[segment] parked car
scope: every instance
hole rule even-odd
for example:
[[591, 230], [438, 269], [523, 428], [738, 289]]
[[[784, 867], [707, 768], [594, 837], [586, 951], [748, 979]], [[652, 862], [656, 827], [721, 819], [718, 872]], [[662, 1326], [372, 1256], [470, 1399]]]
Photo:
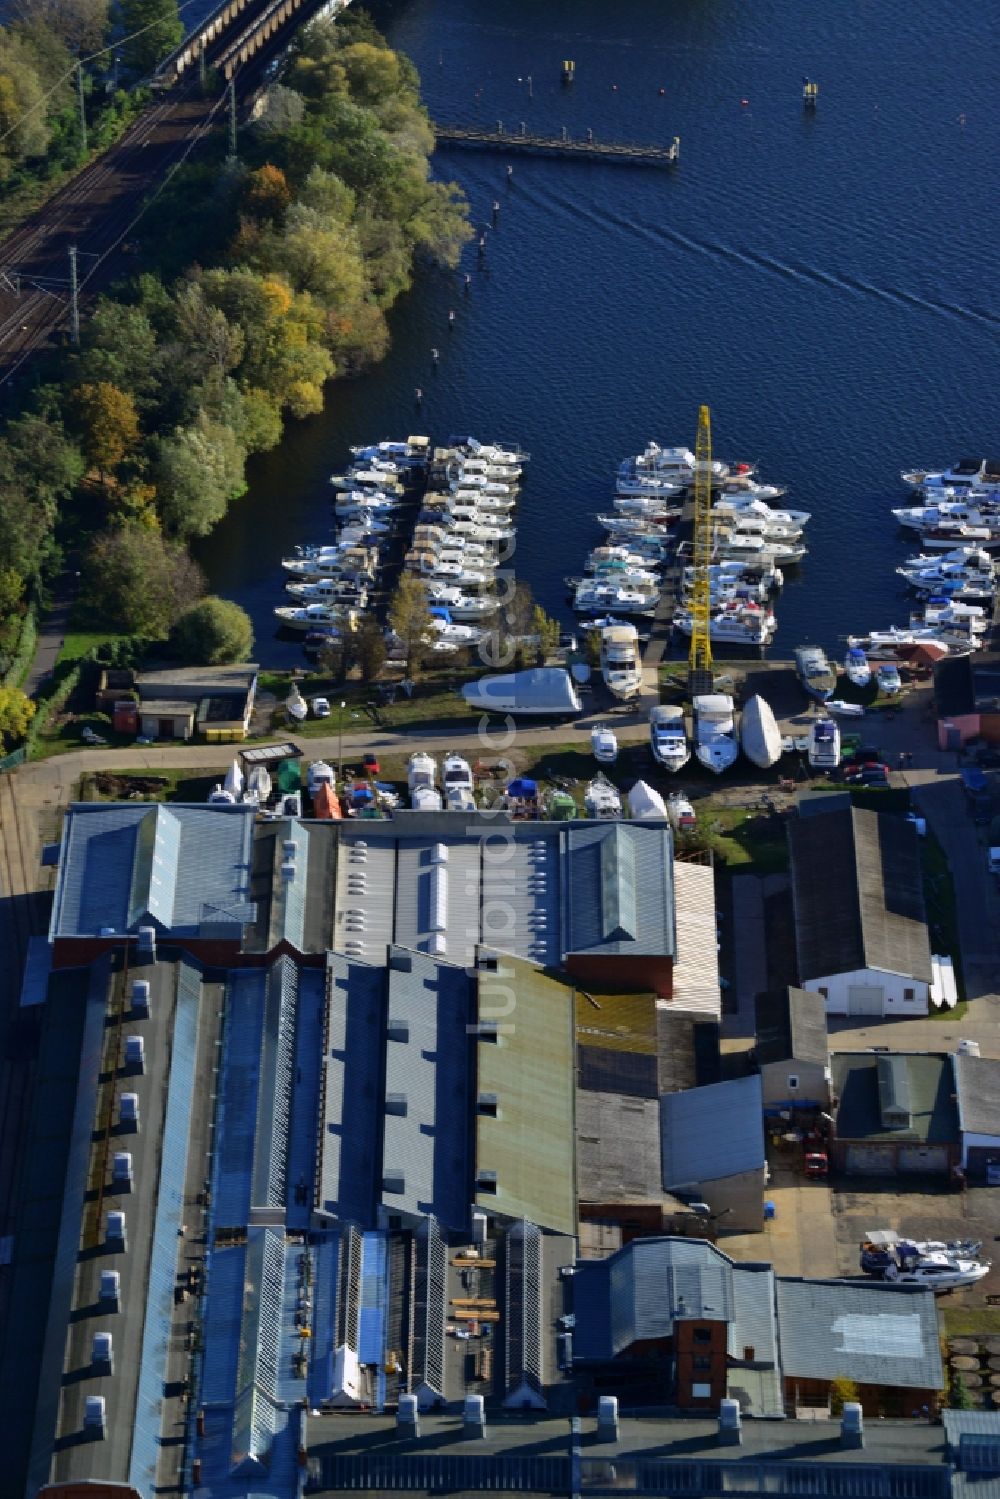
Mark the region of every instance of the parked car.
[[317, 696], [312, 699], [312, 708], [314, 717], [322, 719], [329, 717], [331, 713], [331, 709], [329, 700], [321, 696]]
[[380, 773], [380, 766], [378, 758], [376, 754], [370, 752], [363, 755], [363, 767], [366, 775], [370, 777], [377, 777]]
[[886, 788], [890, 786], [890, 775], [888, 767], [884, 765], [868, 765], [860, 774], [859, 781], [862, 786], [874, 788]]
[[829, 1169], [828, 1157], [826, 1151], [812, 1150], [806, 1152], [804, 1156], [804, 1175], [810, 1179], [821, 1179], [827, 1177]]
[[880, 692], [887, 695], [896, 695], [902, 691], [902, 683], [897, 666], [890, 662], [884, 662], [878, 666], [876, 673], [876, 680]]

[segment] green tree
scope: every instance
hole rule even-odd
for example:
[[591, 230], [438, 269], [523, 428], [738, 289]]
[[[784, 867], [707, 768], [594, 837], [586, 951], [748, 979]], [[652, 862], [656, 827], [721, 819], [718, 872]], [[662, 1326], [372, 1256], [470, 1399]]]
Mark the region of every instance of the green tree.
[[0, 182], [8, 177], [13, 169], [28, 158], [43, 155], [49, 145], [50, 133], [45, 104], [44, 91], [30, 47], [16, 34], [0, 28]]
[[560, 630], [558, 621], [549, 616], [543, 608], [536, 604], [532, 614], [531, 632], [538, 640], [536, 656], [539, 663], [544, 663], [558, 647]]
[[846, 1403], [857, 1402], [859, 1398], [858, 1386], [854, 1381], [845, 1376], [838, 1376], [831, 1381], [830, 1388], [830, 1403], [831, 1415], [840, 1416]]
[[158, 442], [152, 473], [158, 499], [158, 508], [167, 534], [183, 538], [207, 535], [226, 512], [230, 501], [245, 492], [244, 468], [246, 453], [231, 428], [211, 420], [202, 413], [192, 427], [181, 429]]
[[61, 502], [69, 498], [82, 476], [86, 466], [78, 448], [68, 439], [60, 421], [46, 415], [31, 412], [7, 424], [5, 435], [0, 438], [0, 566], [10, 567], [27, 581], [37, 576], [52, 535]]
[[434, 637], [426, 593], [420, 581], [410, 574], [404, 572], [390, 602], [388, 614], [389, 625], [402, 644], [405, 652], [405, 665], [408, 676], [416, 679]]
[[179, 14], [177, 0], [120, 0], [119, 11], [121, 22], [127, 39], [122, 48], [122, 57], [127, 68], [141, 75], [149, 74], [159, 61], [173, 50], [183, 38], [184, 30]]
[[951, 1372], [948, 1394], [948, 1406], [953, 1409], [962, 1410], [970, 1410], [975, 1408], [973, 1399], [960, 1372], [956, 1370]]
[[139, 441], [139, 422], [134, 399], [109, 381], [80, 384], [73, 393], [73, 402], [83, 452], [90, 465], [97, 470], [103, 483], [115, 471]]
[[86, 327], [80, 364], [83, 383], [90, 385], [109, 384], [129, 395], [140, 405], [147, 404], [156, 392], [160, 365], [156, 332], [143, 308], [104, 297], [99, 302]]
[[16, 570], [10, 567], [0, 567], [0, 619], [8, 618], [17, 611], [22, 601], [24, 593], [24, 579]]
[[0, 737], [8, 746], [22, 741], [36, 710], [36, 704], [18, 688], [8, 687], [0, 687]]
[[37, 30], [58, 39], [72, 55], [88, 54], [96, 51], [103, 45], [109, 26], [109, 11], [108, 0], [13, 0], [8, 9], [9, 16], [21, 28], [26, 28], [32, 36]]
[[209, 595], [185, 610], [175, 624], [171, 638], [172, 645], [185, 661], [208, 665], [248, 662], [253, 646], [252, 622], [245, 611], [233, 602]]
[[380, 676], [386, 661], [387, 649], [383, 631], [377, 620], [370, 615], [365, 615], [354, 638], [356, 650], [356, 656], [363, 683], [370, 684], [376, 682]]
[[83, 570], [82, 597], [89, 600], [89, 611], [94, 622], [111, 629], [147, 639], [165, 639], [181, 610], [204, 593], [204, 578], [182, 545], [168, 541], [158, 530], [135, 522], [99, 534], [90, 544]]

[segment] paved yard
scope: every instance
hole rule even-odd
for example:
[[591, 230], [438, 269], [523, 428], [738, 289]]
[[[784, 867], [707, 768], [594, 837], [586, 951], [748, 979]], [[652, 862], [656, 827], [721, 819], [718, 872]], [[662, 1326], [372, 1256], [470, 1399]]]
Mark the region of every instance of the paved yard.
[[826, 1183], [806, 1180], [799, 1171], [786, 1166], [772, 1166], [772, 1179], [766, 1195], [775, 1205], [775, 1217], [766, 1222], [762, 1234], [721, 1236], [719, 1248], [737, 1260], [770, 1262], [780, 1275], [821, 1277], [837, 1275], [839, 1271], [834, 1218], [831, 1207], [831, 1193]]

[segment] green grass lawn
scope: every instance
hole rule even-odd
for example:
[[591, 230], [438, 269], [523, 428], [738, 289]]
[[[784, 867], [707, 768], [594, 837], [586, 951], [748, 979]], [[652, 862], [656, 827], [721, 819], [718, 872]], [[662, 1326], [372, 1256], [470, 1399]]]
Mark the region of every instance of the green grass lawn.
[[74, 663], [88, 656], [90, 652], [103, 645], [112, 645], [129, 638], [122, 635], [110, 634], [106, 631], [91, 631], [69, 630], [64, 639], [57, 660], [57, 666], [66, 663]]
[[117, 769], [113, 772], [86, 772], [81, 776], [79, 786], [79, 799], [84, 801], [129, 799], [165, 802], [205, 802], [211, 790], [222, 778], [222, 771], [207, 769], [172, 769], [164, 767], [153, 770], [130, 768]]
[[788, 854], [784, 820], [781, 816], [743, 807], [724, 807], [696, 802], [697, 832], [680, 841], [682, 847], [710, 849], [714, 855], [727, 869], [766, 874], [784, 872], [788, 867]]

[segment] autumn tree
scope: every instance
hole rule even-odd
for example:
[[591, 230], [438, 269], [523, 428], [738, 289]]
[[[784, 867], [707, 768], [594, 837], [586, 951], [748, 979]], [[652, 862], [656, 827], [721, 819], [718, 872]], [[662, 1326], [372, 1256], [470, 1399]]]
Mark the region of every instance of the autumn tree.
[[411, 574], [404, 572], [389, 604], [388, 619], [392, 632], [402, 644], [405, 654], [405, 665], [408, 676], [415, 679], [422, 665], [434, 637], [434, 633], [426, 593], [420, 581]]
[[285, 174], [280, 168], [268, 162], [246, 177], [241, 204], [242, 211], [255, 220], [278, 226], [283, 222], [291, 201], [291, 193]]
[[23, 740], [36, 710], [36, 704], [20, 689], [12, 687], [0, 687], [0, 738], [8, 747]]
[[181, 612], [204, 593], [204, 578], [182, 545], [165, 539], [160, 531], [133, 522], [113, 531], [105, 531], [91, 541], [83, 571], [81, 596], [89, 602], [91, 615], [106, 627], [147, 639], [165, 639]]
[[253, 648], [252, 622], [246, 612], [235, 603], [215, 596], [207, 596], [184, 611], [175, 624], [170, 641], [183, 660], [198, 664], [212, 665], [246, 662]]
[[29, 45], [13, 32], [0, 28], [0, 181], [6, 179], [19, 164], [29, 158], [42, 155], [48, 147], [50, 135], [43, 88]]
[[91, 466], [96, 468], [103, 484], [118, 467], [139, 441], [139, 422], [134, 399], [111, 382], [102, 380], [95, 383], [86, 382], [75, 389], [73, 400], [83, 453]]
[[107, 34], [109, 25], [109, 11], [108, 0], [9, 0], [7, 12], [13, 22], [20, 28], [25, 28], [32, 34], [43, 31], [56, 38], [74, 55], [93, 53], [101, 47]]

